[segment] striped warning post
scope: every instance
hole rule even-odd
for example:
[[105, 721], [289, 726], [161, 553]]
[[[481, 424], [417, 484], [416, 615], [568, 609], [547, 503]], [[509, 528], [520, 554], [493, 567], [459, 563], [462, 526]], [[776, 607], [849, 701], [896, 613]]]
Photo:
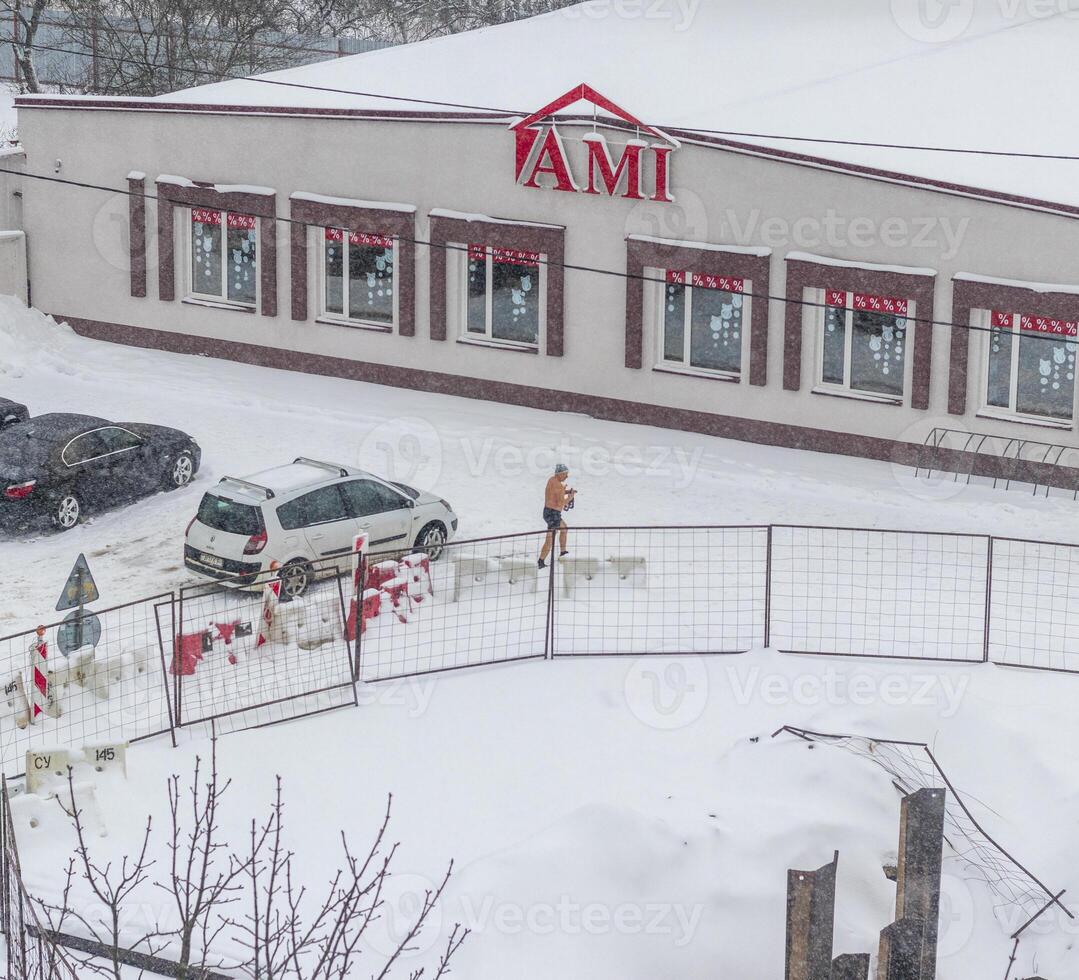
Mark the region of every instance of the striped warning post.
[[[267, 582], [264, 588], [262, 612], [260, 628], [256, 643], [256, 649], [260, 648], [270, 642], [273, 627], [280, 601], [281, 585], [281, 580], [276, 576]], [[274, 561], [270, 567], [271, 571], [277, 571], [280, 567], [278, 562]]]
[[31, 689], [31, 721], [36, 724], [42, 715], [50, 714], [50, 697], [47, 664], [48, 654], [48, 645], [45, 639], [46, 628], [39, 625], [31, 642], [29, 651], [32, 682]]

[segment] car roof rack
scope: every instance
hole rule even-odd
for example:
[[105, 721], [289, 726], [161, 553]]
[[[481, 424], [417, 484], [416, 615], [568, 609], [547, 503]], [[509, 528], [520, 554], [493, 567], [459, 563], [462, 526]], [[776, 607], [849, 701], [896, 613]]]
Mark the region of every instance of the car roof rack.
[[242, 479], [230, 477], [224, 477], [219, 481], [219, 485], [227, 483], [235, 485], [241, 488], [254, 491], [265, 495], [266, 499], [272, 499], [276, 496], [273, 490]]
[[304, 457], [298, 457], [294, 460], [294, 464], [303, 464], [333, 472], [338, 476], [343, 477], [347, 477], [349, 473], [346, 467], [340, 465], [312, 459]]

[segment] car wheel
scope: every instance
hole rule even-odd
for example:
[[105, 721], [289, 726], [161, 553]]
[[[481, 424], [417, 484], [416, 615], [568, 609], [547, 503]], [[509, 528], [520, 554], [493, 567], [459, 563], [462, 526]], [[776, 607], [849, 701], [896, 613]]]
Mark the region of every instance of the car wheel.
[[282, 592], [291, 599], [299, 598], [306, 593], [313, 579], [313, 572], [310, 564], [301, 559], [296, 559], [285, 564], [281, 569], [278, 574], [282, 584]]
[[55, 527], [62, 531], [70, 530], [78, 524], [82, 516], [81, 504], [78, 498], [73, 492], [63, 491], [54, 502], [51, 513], [52, 522]]
[[189, 484], [194, 477], [194, 458], [190, 452], [184, 451], [169, 462], [166, 471], [166, 489], [179, 489]]
[[447, 535], [445, 526], [439, 522], [434, 522], [424, 527], [416, 540], [415, 549], [427, 554], [431, 561], [437, 561], [442, 557], [447, 541]]

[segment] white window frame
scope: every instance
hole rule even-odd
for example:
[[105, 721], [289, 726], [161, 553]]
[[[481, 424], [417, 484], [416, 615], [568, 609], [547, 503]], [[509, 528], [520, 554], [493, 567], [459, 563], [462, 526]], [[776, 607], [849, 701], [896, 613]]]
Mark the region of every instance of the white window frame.
[[[982, 338], [981, 352], [979, 416], [1034, 424], [1069, 430], [1074, 430], [1076, 423], [1076, 403], [1079, 396], [1079, 376], [1073, 385], [1072, 415], [1070, 419], [1019, 412], [1017, 408], [1019, 384], [1019, 348], [1022, 332], [1019, 327], [1019, 320], [1022, 314], [1012, 312], [1011, 339], [1012, 348], [1011, 354], [1009, 390], [1009, 404], [1007, 408], [989, 403], [990, 363], [992, 336], [992, 310], [974, 310], [971, 314], [971, 325], [977, 328]], [[1076, 339], [1077, 366], [1079, 369], [1079, 338]]]
[[855, 290], [845, 290], [847, 301], [845, 312], [844, 379], [842, 384], [824, 380], [824, 350], [827, 325], [826, 288], [807, 289], [806, 299], [811, 305], [806, 307], [807, 316], [811, 316], [815, 325], [815, 347], [814, 392], [838, 395], [855, 399], [898, 405], [906, 404], [910, 385], [913, 360], [915, 321], [917, 310], [916, 301], [907, 298], [908, 308], [904, 318], [908, 321], [905, 328], [902, 388], [902, 395], [894, 395], [862, 390], [851, 386], [854, 305], [852, 300]]
[[393, 311], [391, 324], [348, 316], [350, 280], [348, 255], [343, 256], [342, 314], [326, 310], [326, 283], [327, 267], [325, 230], [330, 229], [342, 230], [345, 234], [343, 244], [348, 245], [349, 229], [333, 224], [313, 228], [312, 232], [316, 237], [316, 248], [318, 255], [316, 292], [319, 297], [317, 322], [334, 324], [385, 333], [395, 333], [398, 329], [399, 319], [400, 275], [398, 263], [400, 252], [400, 236], [386, 236], [392, 241], [394, 266], [393, 285]]
[[[261, 218], [250, 213], [214, 207], [189, 207], [185, 209], [187, 220], [182, 231], [185, 243], [182, 252], [186, 257], [186, 299], [197, 304], [223, 308], [256, 311], [261, 308], [261, 265], [262, 257]], [[254, 271], [255, 281], [255, 299], [251, 304], [228, 299], [228, 270], [227, 221], [230, 213], [254, 218], [256, 251]], [[222, 215], [221, 233], [222, 291], [220, 295], [204, 293], [197, 290], [194, 282], [192, 228], [194, 210], [214, 211]]]
[[[731, 293], [741, 296], [743, 302], [739, 357], [740, 370], [736, 372], [692, 366], [690, 360], [692, 337], [691, 327], [692, 323], [693, 297], [696, 292], [705, 288], [692, 285], [693, 271], [680, 269], [656, 269], [657, 278], [662, 280], [657, 291], [656, 370], [693, 376], [716, 378], [740, 383], [748, 376], [745, 368], [747, 335], [751, 332], [752, 318], [752, 280], [744, 279], [743, 293]], [[683, 361], [666, 360], [666, 336], [667, 274], [672, 271], [686, 273], [685, 287], [686, 291], [685, 316], [683, 339]], [[742, 277], [729, 276], [733, 279]]]
[[458, 250], [460, 273], [455, 277], [460, 286], [460, 294], [457, 305], [460, 326], [457, 339], [459, 343], [537, 352], [541, 349], [546, 334], [547, 316], [547, 255], [540, 252], [539, 275], [538, 329], [536, 343], [529, 343], [505, 340], [493, 337], [493, 248], [503, 247], [486, 244], [486, 295], [485, 330], [483, 334], [469, 330], [468, 314], [469, 300], [469, 243], [453, 243], [449, 249]]

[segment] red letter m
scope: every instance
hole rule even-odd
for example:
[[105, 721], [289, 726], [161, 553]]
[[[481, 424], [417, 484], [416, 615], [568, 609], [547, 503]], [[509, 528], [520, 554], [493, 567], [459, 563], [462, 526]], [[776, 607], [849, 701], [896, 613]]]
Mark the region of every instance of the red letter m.
[[602, 137], [586, 139], [589, 157], [589, 181], [586, 193], [597, 195], [601, 193], [597, 186], [597, 169], [609, 196], [617, 196], [619, 188], [624, 177], [628, 176], [626, 192], [622, 196], [628, 199], [637, 200], [643, 199], [641, 188], [641, 155], [646, 146], [643, 142], [630, 141], [626, 147], [616, 169], [613, 164], [605, 141]]

